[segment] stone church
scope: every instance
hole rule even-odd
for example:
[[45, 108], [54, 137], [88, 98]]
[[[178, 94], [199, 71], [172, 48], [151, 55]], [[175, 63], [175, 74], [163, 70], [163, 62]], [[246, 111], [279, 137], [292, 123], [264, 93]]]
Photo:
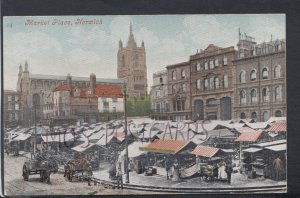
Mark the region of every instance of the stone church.
[[117, 56], [118, 60], [117, 77], [126, 80], [127, 95], [132, 97], [136, 97], [143, 96], [147, 95], [147, 76], [146, 57], [145, 46], [143, 40], [140, 47], [138, 47], [133, 34], [132, 29], [132, 24], [130, 24], [130, 32], [126, 48], [125, 46], [124, 48], [121, 39], [119, 42], [119, 48]]
[[[23, 122], [25, 125], [32, 126], [34, 123], [35, 116], [37, 121], [44, 119], [48, 119], [52, 116], [46, 116], [53, 111], [53, 104], [54, 106], [53, 97], [53, 89], [61, 85], [67, 84], [67, 80], [69, 76], [48, 75], [42, 74], [36, 74], [30, 73], [28, 69], [28, 64], [26, 60], [24, 71], [22, 65], [19, 66], [18, 80], [17, 85], [17, 92], [20, 93], [21, 99], [21, 106], [23, 114]], [[72, 86], [78, 86], [89, 87], [90, 83], [90, 77], [80, 77], [72, 76]], [[114, 79], [96, 78], [96, 84], [119, 84], [123, 86], [124, 80], [120, 79]], [[33, 115], [36, 113], [36, 116]]]

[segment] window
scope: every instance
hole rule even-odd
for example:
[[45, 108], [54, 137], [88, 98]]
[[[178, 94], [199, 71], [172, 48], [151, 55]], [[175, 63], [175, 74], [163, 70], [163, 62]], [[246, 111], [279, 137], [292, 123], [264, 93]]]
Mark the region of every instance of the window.
[[267, 88], [263, 88], [262, 91], [262, 101], [265, 102], [269, 101], [269, 94]]
[[256, 89], [252, 89], [251, 92], [251, 103], [256, 103], [257, 101], [257, 94]]
[[220, 78], [215, 78], [215, 89], [218, 89], [220, 84], [219, 79]]
[[19, 99], [19, 98], [16, 94], [15, 96], [15, 101], [18, 101]]
[[246, 115], [243, 111], [240, 115], [240, 119], [246, 119]]
[[280, 110], [277, 110], [275, 113], [275, 117], [282, 117], [282, 114]]
[[186, 84], [181, 84], [181, 92], [184, 93], [186, 92]]
[[226, 65], [228, 64], [228, 60], [226, 56], [225, 55], [223, 61], [225, 66]]
[[200, 90], [201, 88], [201, 82], [199, 78], [196, 82], [196, 90]]
[[8, 110], [13, 110], [13, 106], [12, 103], [8, 103]]
[[15, 110], [19, 110], [19, 104], [15, 104]]
[[215, 61], [211, 60], [210, 59], [209, 64], [210, 69], [214, 69], [214, 62]]
[[12, 101], [12, 96], [10, 95], [8, 95], [8, 100], [9, 102]]
[[219, 62], [218, 59], [215, 59], [215, 64], [214, 62], [216, 68], [217, 67], [219, 66]]
[[160, 103], [156, 103], [156, 112], [161, 112], [160, 109]]
[[252, 81], [256, 80], [256, 71], [254, 70], [252, 70], [250, 74], [250, 80]]
[[172, 93], [175, 94], [176, 92], [176, 85], [173, 85], [172, 88]]
[[156, 97], [160, 97], [160, 90], [156, 90]]
[[172, 80], [176, 80], [176, 71], [173, 71], [172, 74]]
[[224, 88], [228, 88], [228, 76], [226, 74], [224, 77]]
[[115, 103], [117, 103], [118, 99], [116, 98], [112, 98], [112, 102]]
[[239, 80], [241, 83], [245, 83], [246, 82], [245, 77], [246, 72], [245, 71], [241, 71], [239, 76]]
[[209, 87], [209, 79], [205, 79], [205, 89], [208, 89]]
[[182, 70], [181, 73], [181, 78], [184, 79], [186, 74], [185, 75], [185, 70]]
[[266, 111], [264, 111], [263, 114], [263, 122], [264, 122], [268, 121], [269, 117], [269, 113]]
[[244, 90], [243, 89], [240, 93], [240, 104], [245, 104], [246, 102], [246, 94]]
[[206, 70], [208, 70], [208, 62], [207, 60], [204, 64], [205, 71]]
[[268, 72], [267, 68], [263, 68], [262, 73], [262, 77], [263, 79], [267, 79], [268, 77]]
[[217, 100], [214, 98], [209, 98], [211, 99], [207, 99], [206, 104], [207, 102], [207, 106], [212, 106], [217, 105]]
[[161, 85], [163, 82], [163, 78], [161, 76], [159, 80], [160, 82]]
[[198, 62], [196, 65], [196, 71], [200, 71], [201, 67], [200, 63]]
[[276, 65], [274, 69], [274, 76], [275, 78], [279, 78], [281, 75], [281, 70], [280, 72], [281, 68], [280, 65]]
[[275, 88], [275, 101], [280, 101], [281, 99], [281, 88], [282, 87], [278, 86], [276, 87]]
[[210, 80], [210, 89], [214, 89], [214, 77], [211, 77]]
[[252, 119], [256, 120], [257, 118], [257, 113], [256, 112], [252, 112], [251, 115], [251, 119]]

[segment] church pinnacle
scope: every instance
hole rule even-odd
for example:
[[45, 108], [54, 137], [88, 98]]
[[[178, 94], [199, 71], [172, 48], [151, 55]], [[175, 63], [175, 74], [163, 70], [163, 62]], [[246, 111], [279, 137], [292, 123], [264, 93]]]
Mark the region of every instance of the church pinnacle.
[[137, 45], [135, 41], [132, 29], [132, 24], [130, 21], [130, 31], [129, 38], [127, 43], [127, 47], [134, 48], [132, 47], [137, 47]]

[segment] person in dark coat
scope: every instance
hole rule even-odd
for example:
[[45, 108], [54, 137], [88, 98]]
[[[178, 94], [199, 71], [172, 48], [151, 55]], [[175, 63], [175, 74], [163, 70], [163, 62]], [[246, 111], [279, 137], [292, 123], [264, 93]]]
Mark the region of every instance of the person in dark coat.
[[168, 181], [169, 179], [169, 174], [170, 168], [171, 168], [169, 159], [166, 157], [164, 157], [165, 162], [165, 166], [167, 178]]
[[231, 184], [231, 175], [233, 171], [232, 164], [231, 163], [227, 163], [225, 169], [226, 174], [227, 172], [227, 183], [230, 184]]

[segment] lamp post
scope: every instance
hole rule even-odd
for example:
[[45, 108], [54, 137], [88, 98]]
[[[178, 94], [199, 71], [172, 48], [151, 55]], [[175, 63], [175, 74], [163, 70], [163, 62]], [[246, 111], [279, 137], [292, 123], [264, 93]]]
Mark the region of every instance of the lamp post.
[[125, 131], [124, 129], [125, 135], [125, 147], [126, 151], [125, 158], [125, 165], [126, 177], [126, 181], [124, 182], [129, 183], [129, 177], [128, 164], [129, 160], [128, 155], [128, 139], [127, 122], [127, 112], [126, 97], [127, 97], [126, 92], [126, 83], [125, 81], [124, 88], [124, 111], [125, 127]]

